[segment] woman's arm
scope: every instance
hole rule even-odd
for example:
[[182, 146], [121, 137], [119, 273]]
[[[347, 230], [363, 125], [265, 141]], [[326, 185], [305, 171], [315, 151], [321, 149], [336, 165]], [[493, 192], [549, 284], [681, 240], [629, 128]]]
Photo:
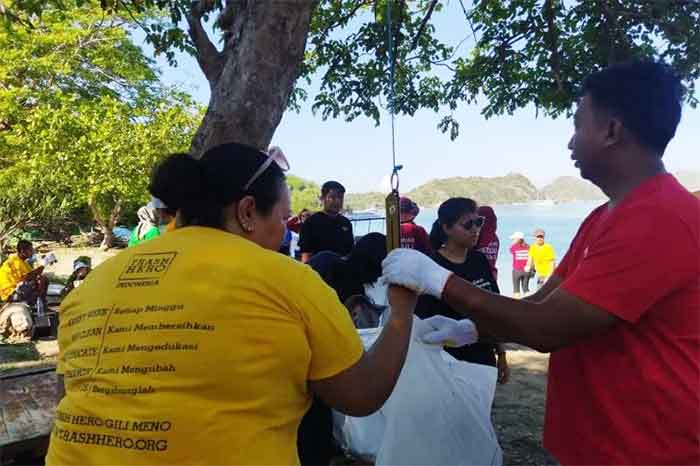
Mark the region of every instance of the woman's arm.
[[391, 394], [404, 364], [410, 339], [416, 297], [414, 293], [403, 288], [392, 286], [389, 290], [389, 300], [391, 307], [390, 318], [375, 343], [361, 358], [355, 365], [332, 377], [309, 382], [310, 388], [328, 405], [346, 414], [354, 416], [367, 416], [381, 407]]

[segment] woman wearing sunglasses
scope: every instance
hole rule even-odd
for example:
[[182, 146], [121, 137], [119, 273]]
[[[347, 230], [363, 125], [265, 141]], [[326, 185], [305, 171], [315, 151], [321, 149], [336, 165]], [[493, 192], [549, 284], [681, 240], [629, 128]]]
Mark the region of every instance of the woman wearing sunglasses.
[[[484, 224], [484, 217], [477, 215], [477, 205], [474, 200], [465, 198], [451, 198], [441, 204], [438, 210], [438, 217], [431, 229], [430, 238], [434, 253], [433, 258], [439, 265], [453, 272], [458, 276], [481, 288], [494, 293], [500, 292], [488, 260], [484, 254], [476, 250], [481, 228]], [[447, 347], [446, 351], [459, 360], [490, 366], [499, 369], [492, 372], [494, 387], [496, 379], [501, 383], [507, 382], [509, 375], [505, 352], [499, 344], [480, 341], [471, 345], [459, 347]], [[424, 319], [436, 316], [442, 316], [458, 320], [463, 318], [446, 303], [431, 296], [423, 295], [419, 298], [415, 314]]]
[[63, 375], [65, 394], [59, 404], [46, 463], [50, 465], [89, 464], [298, 464], [296, 439], [299, 423], [315, 393], [331, 407], [354, 416], [366, 416], [382, 406], [392, 390], [405, 360], [416, 295], [394, 287], [388, 291], [393, 313], [378, 341], [365, 353], [347, 310], [311, 268], [275, 252], [279, 248], [290, 208], [289, 190], [283, 173], [289, 166], [279, 148], [265, 153], [244, 145], [227, 144], [210, 149], [199, 161], [178, 153], [167, 158], [171, 180], [156, 179], [151, 185], [152, 194], [177, 210], [178, 228], [171, 233], [124, 251], [94, 270], [62, 304], [59, 373]]

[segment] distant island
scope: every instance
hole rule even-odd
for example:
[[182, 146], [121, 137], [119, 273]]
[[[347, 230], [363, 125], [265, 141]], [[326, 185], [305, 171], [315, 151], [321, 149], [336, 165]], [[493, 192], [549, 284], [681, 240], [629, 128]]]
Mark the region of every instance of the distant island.
[[[450, 197], [470, 197], [482, 204], [505, 204], [528, 203], [542, 201], [567, 202], [604, 200], [605, 196], [595, 185], [578, 177], [566, 176], [559, 177], [539, 190], [524, 174], [512, 173], [501, 177], [456, 177], [432, 180], [404, 194], [422, 207], [435, 207]], [[345, 199], [346, 207], [354, 211], [383, 209], [386, 195], [379, 192], [347, 193]], [[700, 172], [685, 171], [673, 174], [691, 191], [700, 190]]]

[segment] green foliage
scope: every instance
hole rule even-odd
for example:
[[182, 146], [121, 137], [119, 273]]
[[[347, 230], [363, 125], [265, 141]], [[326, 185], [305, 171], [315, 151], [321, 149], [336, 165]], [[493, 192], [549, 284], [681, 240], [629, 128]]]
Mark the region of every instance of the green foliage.
[[[379, 123], [381, 109], [392, 106], [389, 73], [392, 55], [396, 66], [396, 94], [393, 106], [397, 113], [412, 115], [420, 108], [450, 112], [439, 121], [438, 128], [456, 138], [460, 130], [452, 112], [462, 103], [484, 102], [483, 113], [486, 117], [508, 113], [531, 104], [547, 115], [556, 116], [570, 111], [582, 79], [591, 72], [612, 63], [637, 58], [652, 58], [667, 61], [679, 71], [687, 87], [686, 101], [696, 106], [695, 82], [700, 75], [700, 2], [692, 0], [571, 0], [474, 0], [469, 8], [460, 0], [464, 16], [464, 40], [457, 45], [439, 40], [434, 17], [448, 4], [448, 0], [321, 0], [313, 14], [304, 62], [300, 63], [298, 86], [292, 94], [289, 107], [298, 109], [302, 101], [312, 97], [314, 110], [324, 118], [344, 117], [347, 121], [363, 115]], [[31, 24], [38, 29], [47, 16], [69, 12], [76, 5], [96, 5], [111, 14], [136, 18], [158, 53], [166, 54], [172, 61], [176, 48], [196, 54], [196, 49], [183, 28], [191, 3], [187, 0], [17, 0], [3, 11], [8, 24]], [[217, 17], [216, 34], [225, 34], [239, 3], [219, 0], [203, 0], [198, 3], [208, 19], [210, 15]], [[313, 75], [321, 75], [321, 88], [310, 97], [307, 87]], [[389, 25], [395, 47], [389, 52], [387, 34]], [[390, 2], [392, 13], [391, 26], [386, 11]], [[465, 41], [473, 47], [460, 47]]]
[[633, 0], [603, 1], [591, 0], [571, 2], [560, 0], [516, 0], [505, 2], [498, 0], [478, 0], [468, 15], [478, 39], [470, 55], [454, 60], [456, 71], [450, 87], [449, 103], [468, 100], [482, 92], [488, 101], [482, 112], [486, 117], [507, 113], [531, 104], [552, 117], [570, 111], [582, 81], [591, 72], [616, 62], [649, 58], [666, 61], [674, 66], [687, 84], [687, 101], [694, 107], [698, 102], [695, 92], [695, 82], [700, 76], [700, 2], [688, 1]]
[[37, 226], [37, 221], [43, 217], [58, 215], [66, 209], [65, 205], [56, 201], [53, 196], [48, 196], [38, 190], [24, 174], [27, 169], [26, 164], [18, 164], [0, 171], [0, 221], [0, 251], [4, 250], [12, 239], [16, 237], [23, 231]]
[[[452, 112], [462, 103], [484, 102], [483, 113], [486, 117], [513, 112], [530, 104], [551, 117], [570, 112], [583, 78], [591, 72], [613, 63], [631, 59], [650, 58], [667, 61], [678, 70], [687, 87], [686, 100], [696, 106], [695, 82], [700, 75], [700, 2], [693, 0], [508, 0], [474, 0], [467, 9], [463, 0], [458, 0], [463, 9], [465, 38], [457, 45], [439, 40], [434, 19], [449, 0], [321, 0], [313, 14], [304, 61], [300, 65], [298, 86], [291, 95], [290, 107], [296, 109], [308, 98], [314, 99], [312, 108], [324, 118], [344, 117], [347, 121], [363, 115], [379, 123], [381, 109], [391, 107], [398, 113], [413, 115], [418, 109], [425, 108], [438, 112], [449, 111], [438, 123], [438, 128], [454, 139], [459, 133], [459, 125]], [[66, 14], [76, 5], [94, 5], [111, 14], [136, 18], [158, 53], [166, 54], [173, 61], [175, 49], [196, 53], [195, 45], [182, 28], [191, 4], [190, 0], [18, 0], [3, 12], [8, 24], [32, 24], [37, 29], [49, 15]], [[196, 2], [205, 13], [204, 20], [216, 16], [215, 33], [224, 35], [236, 14], [237, 2], [204, 0]], [[311, 96], [307, 88], [313, 75], [321, 75], [321, 88]], [[391, 56], [395, 62], [396, 94], [392, 103], [390, 75]], [[388, 28], [394, 44], [393, 50], [388, 50]], [[390, 4], [392, 18], [389, 24], [387, 10]], [[236, 47], [226, 42], [223, 47]]]
[[[186, 151], [201, 116], [201, 109], [197, 109], [187, 96], [161, 86], [151, 63], [130, 40], [124, 28], [124, 21], [117, 17], [106, 17], [102, 11], [83, 8], [60, 13], [54, 11], [46, 12], [40, 30], [28, 31], [22, 28], [0, 29], [0, 48], [10, 53], [0, 55], [0, 119], [0, 182], [7, 184], [13, 195], [3, 197], [3, 220], [24, 227], [38, 223], [47, 224], [70, 213], [83, 211], [89, 206], [93, 217], [104, 231], [110, 231], [124, 209], [144, 202], [148, 198], [146, 188], [151, 168], [157, 159], [171, 152]], [[12, 228], [0, 225], [0, 235]]]
[[287, 178], [287, 184], [289, 185], [291, 197], [292, 211], [293, 215], [297, 214], [303, 209], [314, 211], [318, 210], [319, 206], [320, 187], [315, 183], [290, 174]]

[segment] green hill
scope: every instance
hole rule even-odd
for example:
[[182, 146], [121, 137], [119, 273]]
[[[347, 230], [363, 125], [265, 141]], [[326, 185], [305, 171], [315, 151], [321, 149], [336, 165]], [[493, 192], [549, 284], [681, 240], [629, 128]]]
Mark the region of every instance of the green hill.
[[380, 210], [384, 209], [386, 195], [379, 192], [369, 192], [365, 193], [347, 193], [345, 197], [345, 207], [351, 211], [358, 211], [370, 209], [375, 209]]
[[522, 175], [513, 173], [502, 177], [456, 177], [431, 181], [407, 193], [412, 200], [422, 206], [431, 207], [436, 206], [450, 197], [467, 197], [475, 199], [481, 204], [506, 204], [520, 202], [525, 202], [537, 198], [537, 189], [528, 178]]
[[[481, 204], [500, 204], [523, 203], [543, 199], [549, 199], [559, 202], [586, 201], [602, 200], [606, 198], [603, 192], [593, 184], [578, 177], [570, 176], [559, 177], [539, 191], [525, 175], [512, 173], [502, 177], [457, 177], [432, 180], [405, 194], [422, 207], [435, 207], [448, 198], [459, 196], [472, 198]], [[386, 195], [377, 192], [367, 193], [347, 193], [346, 198], [346, 206], [353, 210], [383, 209]], [[700, 191], [700, 172], [681, 171], [674, 174], [689, 191]]]
[[540, 197], [544, 199], [550, 199], [561, 202], [566, 202], [582, 200], [600, 200], [605, 199], [604, 193], [597, 187], [591, 183], [583, 179], [571, 176], [563, 176], [557, 178], [551, 183], [540, 190]]

